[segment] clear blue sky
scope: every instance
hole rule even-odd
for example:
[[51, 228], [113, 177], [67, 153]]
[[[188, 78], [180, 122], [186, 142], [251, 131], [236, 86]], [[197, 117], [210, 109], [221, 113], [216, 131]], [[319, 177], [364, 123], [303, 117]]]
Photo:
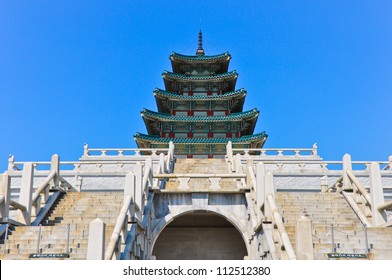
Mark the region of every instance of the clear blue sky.
[[172, 51], [188, 54], [195, 53], [200, 18], [202, 22], [206, 54], [210, 55], [229, 51], [233, 57], [229, 68], [239, 73], [237, 88], [244, 87], [248, 92], [244, 110], [257, 107], [261, 112], [255, 132], [265, 131], [270, 135], [264, 147], [309, 147], [317, 141], [320, 155], [327, 160], [339, 160], [346, 152], [351, 154], [354, 160], [386, 160], [392, 153], [392, 1], [130, 1], [0, 1], [0, 170], [6, 170], [8, 154], [14, 154], [19, 161], [47, 161], [53, 153], [58, 153], [63, 160], [76, 160], [82, 155], [83, 143], [87, 143], [92, 147], [135, 147], [133, 133], [146, 131], [139, 112], [143, 108], [157, 110], [152, 91], [156, 87], [164, 88], [161, 73], [171, 69], [168, 57]]

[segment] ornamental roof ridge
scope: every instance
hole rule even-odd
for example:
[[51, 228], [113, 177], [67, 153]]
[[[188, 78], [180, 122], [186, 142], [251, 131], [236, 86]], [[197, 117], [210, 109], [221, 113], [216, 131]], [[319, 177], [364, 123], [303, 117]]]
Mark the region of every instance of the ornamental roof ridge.
[[223, 60], [227, 60], [231, 58], [231, 56], [228, 51], [224, 53], [215, 55], [208, 55], [210, 56], [204, 55], [185, 55], [177, 53], [173, 51], [170, 56], [169, 58], [172, 60], [175, 59], [187, 61], [193, 61], [195, 62], [202, 61], [204, 62], [212, 60], [218, 60], [222, 59]]
[[233, 143], [239, 143], [243, 142], [252, 141], [264, 138], [267, 138], [268, 136], [265, 131], [262, 132], [257, 134], [242, 136], [238, 138], [166, 138], [168, 137], [163, 138], [158, 136], [149, 135], [140, 133], [136, 133], [134, 136], [135, 139], [138, 138], [156, 142], [167, 143], [171, 141], [175, 143], [186, 143], [195, 144], [204, 143], [202, 144], [209, 143], [228, 143], [226, 142], [230, 141]]
[[162, 96], [169, 97], [174, 99], [185, 100], [213, 100], [217, 99], [220, 100], [228, 98], [232, 98], [237, 96], [241, 97], [246, 95], [247, 91], [243, 88], [233, 91], [223, 93], [219, 95], [198, 95], [186, 96], [179, 94], [175, 92], [167, 91], [157, 88], [155, 88], [154, 93], [155, 96], [159, 95]]
[[171, 71], [164, 70], [163, 74], [162, 75], [163, 77], [166, 76], [188, 80], [207, 80], [218, 79], [222, 78], [231, 77], [235, 78], [239, 75], [238, 74], [235, 69], [229, 72], [211, 75], [209, 76], [206, 75], [194, 76], [182, 74], [170, 72]]
[[141, 112], [142, 117], [146, 116], [146, 115], [157, 119], [161, 121], [167, 121], [190, 122], [194, 122], [217, 121], [217, 122], [221, 121], [242, 120], [246, 118], [254, 118], [258, 117], [259, 111], [255, 108], [248, 111], [243, 112], [233, 113], [227, 116], [173, 116], [167, 113], [155, 112], [144, 108]]

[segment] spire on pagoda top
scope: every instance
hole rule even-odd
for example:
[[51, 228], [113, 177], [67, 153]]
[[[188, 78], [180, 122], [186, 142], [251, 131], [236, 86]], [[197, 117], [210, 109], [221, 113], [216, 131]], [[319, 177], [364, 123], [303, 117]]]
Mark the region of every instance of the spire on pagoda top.
[[202, 31], [200, 28], [199, 35], [199, 39], [198, 48], [196, 52], [196, 55], [200, 56], [198, 55], [204, 56], [205, 54], [203, 47], [203, 40], [202, 35]]

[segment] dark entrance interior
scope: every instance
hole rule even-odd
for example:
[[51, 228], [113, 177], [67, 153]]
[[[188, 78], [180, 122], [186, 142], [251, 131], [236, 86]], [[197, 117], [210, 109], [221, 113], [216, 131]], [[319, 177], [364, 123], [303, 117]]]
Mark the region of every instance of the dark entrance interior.
[[182, 216], [176, 219], [167, 226], [161, 233], [156, 242], [153, 250], [153, 254], [159, 260], [187, 260], [191, 259], [200, 260], [239, 260], [244, 258], [247, 254], [246, 246], [239, 232], [232, 224], [222, 217], [216, 214], [208, 212], [193, 212]]

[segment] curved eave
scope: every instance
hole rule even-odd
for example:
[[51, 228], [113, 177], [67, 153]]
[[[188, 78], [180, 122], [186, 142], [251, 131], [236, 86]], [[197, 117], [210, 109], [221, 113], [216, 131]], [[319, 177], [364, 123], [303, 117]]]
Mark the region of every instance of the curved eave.
[[176, 91], [173, 87], [175, 83], [196, 83], [221, 82], [226, 81], [229, 85], [227, 90], [232, 92], [235, 88], [235, 85], [237, 80], [238, 74], [234, 71], [217, 74], [209, 76], [201, 75], [187, 75], [169, 72], [170, 71], [165, 71], [162, 75], [164, 82], [166, 91]]
[[250, 110], [245, 112], [235, 113], [231, 114], [227, 116], [173, 116], [168, 114], [160, 113], [148, 110], [149, 109], [144, 109], [141, 113], [143, 119], [148, 120], [166, 122], [215, 122], [238, 121], [245, 121], [256, 120], [260, 112], [256, 109]]
[[201, 104], [205, 102], [229, 102], [229, 100], [239, 100], [238, 104], [234, 107], [231, 108], [231, 112], [242, 112], [244, 103], [247, 92], [243, 89], [238, 90], [224, 93], [219, 95], [216, 94], [207, 96], [207, 94], [202, 96], [201, 95], [185, 96], [174, 92], [170, 92], [159, 89], [154, 90], [154, 95], [159, 112], [170, 113], [170, 109], [164, 104], [172, 104], [175, 106], [180, 103], [187, 102], [192, 102], [192, 104]]
[[216, 63], [228, 61], [231, 59], [231, 55], [228, 52], [221, 54], [209, 56], [203, 55], [192, 56], [179, 54], [179, 53], [172, 52], [169, 58], [172, 61], [180, 62], [184, 63]]
[[247, 92], [243, 89], [241, 89], [234, 91], [228, 92], [218, 95], [213, 95], [207, 96], [209, 95], [201, 96], [194, 95], [192, 96], [185, 96], [174, 92], [166, 91], [160, 89], [156, 89], [154, 92], [154, 96], [158, 99], [168, 100], [175, 101], [216, 101], [245, 98]]
[[187, 75], [175, 73], [167, 71], [165, 71], [162, 75], [163, 78], [166, 82], [166, 80], [170, 81], [189, 82], [199, 82], [220, 81], [233, 80], [237, 79], [238, 75], [235, 70], [233, 71], [227, 72], [225, 73], [208, 76], [200, 75], [201, 76], [191, 75]]
[[243, 136], [238, 138], [163, 138], [155, 136], [148, 135], [140, 133], [135, 133], [134, 138], [137, 143], [142, 142], [147, 142], [151, 144], [166, 144], [171, 141], [175, 144], [191, 144], [195, 145], [214, 144], [227, 144], [230, 140], [234, 145], [243, 144], [247, 144], [251, 145], [257, 143], [264, 143], [268, 136], [265, 132], [247, 136]]

